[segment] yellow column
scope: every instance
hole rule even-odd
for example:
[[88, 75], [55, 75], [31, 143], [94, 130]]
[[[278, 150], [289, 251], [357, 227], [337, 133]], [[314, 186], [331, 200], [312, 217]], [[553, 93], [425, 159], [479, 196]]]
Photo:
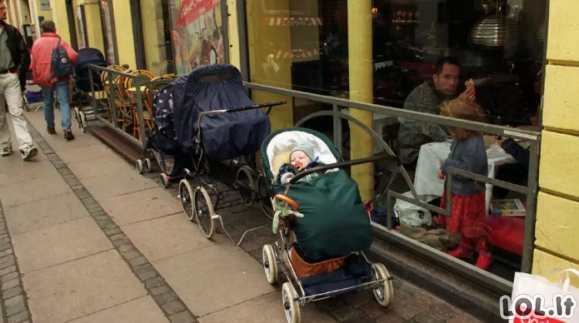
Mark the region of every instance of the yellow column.
[[[579, 81], [579, 45], [576, 40], [579, 30], [579, 25], [571, 23], [579, 18], [579, 7], [574, 0], [549, 1], [549, 18], [547, 52], [547, 61], [544, 90], [543, 114], [542, 118], [544, 128], [542, 134], [539, 179], [540, 190], [537, 205], [537, 220], [535, 228], [536, 237], [532, 273], [545, 276], [554, 268], [579, 268], [579, 241], [576, 233], [579, 229], [579, 174], [576, 169], [577, 161], [579, 157], [579, 114], [577, 114]], [[574, 285], [579, 287], [579, 278], [574, 277]], [[556, 279], [558, 275], [551, 275], [551, 278]]]
[[54, 21], [57, 29], [57, 32], [61, 38], [65, 41], [70, 44], [71, 42], [71, 37], [76, 37], [76, 35], [71, 35], [70, 31], [70, 27], [68, 23], [68, 20], [66, 8], [66, 3], [63, 1], [51, 0], [50, 5], [51, 5], [53, 21]]
[[38, 10], [36, 1], [31, 1], [30, 3], [29, 1], [30, 11], [30, 18], [31, 24], [33, 24], [35, 32], [35, 36], [34, 39], [37, 39], [41, 37], [40, 27]]
[[[348, 16], [349, 71], [349, 83], [350, 99], [354, 101], [372, 103], [373, 99], [372, 28], [372, 0], [347, 0]], [[373, 139], [369, 133], [357, 126], [352, 124], [350, 128], [351, 134], [351, 160], [369, 157], [373, 155]], [[358, 184], [362, 198], [365, 202], [373, 197], [374, 175], [374, 164], [364, 164], [352, 167], [352, 177]], [[373, 125], [373, 113], [356, 109], [350, 109], [350, 115], [372, 129]]]

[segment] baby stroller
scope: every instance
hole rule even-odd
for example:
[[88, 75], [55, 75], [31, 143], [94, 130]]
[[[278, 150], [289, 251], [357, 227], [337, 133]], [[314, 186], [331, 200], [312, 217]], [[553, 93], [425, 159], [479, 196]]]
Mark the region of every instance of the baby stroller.
[[[97, 92], [103, 90], [103, 86], [98, 72], [90, 69], [89, 66], [94, 65], [105, 68], [107, 64], [102, 53], [97, 48], [83, 48], [78, 51], [77, 63], [75, 67], [75, 72], [72, 78], [72, 87], [71, 98], [76, 99], [77, 104], [74, 108], [74, 116], [79, 128], [84, 132], [86, 132], [86, 115], [94, 115], [95, 112], [92, 108], [88, 109], [83, 107], [82, 98], [82, 94], [92, 93], [92, 91]], [[92, 74], [92, 82], [93, 86], [91, 88], [91, 72]]]
[[[159, 178], [160, 185], [165, 188], [169, 187], [171, 181], [179, 180], [185, 177], [184, 169], [194, 169], [189, 155], [180, 145], [177, 141], [173, 119], [174, 114], [173, 95], [174, 84], [171, 83], [160, 89], [153, 97], [153, 112], [154, 126], [152, 130], [148, 133], [143, 155], [150, 151], [156, 160], [161, 171]], [[141, 174], [151, 171], [151, 162], [149, 158], [142, 158], [137, 160], [136, 165], [136, 170]]]
[[[168, 186], [170, 181], [180, 180], [179, 187], [179, 195], [185, 216], [191, 221], [196, 221], [201, 231], [207, 238], [211, 238], [215, 229], [214, 221], [221, 218], [215, 213], [220, 209], [227, 208], [237, 204], [251, 204], [255, 195], [254, 177], [258, 174], [255, 170], [255, 154], [270, 131], [270, 122], [267, 115], [261, 109], [284, 104], [284, 102], [273, 102], [256, 105], [246, 95], [239, 70], [231, 65], [210, 65], [197, 68], [189, 74], [180, 77], [159, 92], [155, 97], [154, 107], [155, 128], [148, 139], [143, 156], [150, 150], [155, 155], [162, 171], [159, 179], [162, 186]], [[209, 179], [209, 160], [223, 162], [232, 167], [237, 173], [236, 180], [229, 185], [234, 190], [218, 190]], [[148, 167], [150, 162], [143, 158], [136, 163], [138, 169], [141, 165]], [[193, 189], [187, 178], [196, 178], [200, 184]], [[229, 199], [230, 191], [237, 191], [241, 199]]]
[[[262, 252], [262, 259], [267, 281], [274, 285], [278, 279], [278, 265], [288, 280], [282, 287], [283, 303], [288, 323], [298, 323], [301, 319], [299, 306], [307, 303], [372, 288], [375, 299], [381, 306], [387, 307], [393, 299], [392, 278], [383, 264], [369, 262], [363, 251], [369, 249], [373, 239], [373, 229], [367, 210], [360, 196], [357, 185], [342, 168], [365, 163], [371, 163], [391, 157], [378, 156], [345, 162], [338, 151], [327, 137], [317, 131], [297, 127], [276, 131], [266, 138], [261, 147], [265, 183], [272, 183], [267, 189], [270, 193], [274, 211], [274, 232], [279, 231], [281, 241], [265, 245]], [[312, 148], [322, 165], [301, 171], [290, 180], [288, 185], [281, 185], [277, 182], [275, 173], [283, 164], [288, 162], [292, 149], [304, 145]], [[301, 181], [314, 173], [319, 174], [312, 181]]]

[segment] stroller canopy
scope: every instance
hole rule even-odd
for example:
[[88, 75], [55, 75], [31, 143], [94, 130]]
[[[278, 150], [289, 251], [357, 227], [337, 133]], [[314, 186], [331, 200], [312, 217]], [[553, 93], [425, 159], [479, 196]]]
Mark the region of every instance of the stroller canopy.
[[77, 65], [77, 70], [86, 69], [90, 64], [99, 66], [106, 67], [107, 64], [103, 54], [99, 50], [95, 48], [83, 48], [78, 51]]
[[254, 105], [244, 91], [241, 75], [238, 69], [231, 65], [210, 65], [197, 68], [190, 73], [175, 80], [173, 85], [174, 117], [175, 129], [177, 140], [184, 148], [194, 147], [197, 134], [200, 128], [202, 144], [206, 155], [210, 158], [216, 160], [224, 160], [255, 153], [260, 147], [261, 143], [269, 133], [271, 126], [267, 115], [260, 109], [248, 110], [236, 112], [205, 115], [199, 120], [201, 113], [207, 111], [212, 111]]
[[[92, 73], [88, 65], [94, 65], [106, 68], [107, 64], [102, 53], [97, 48], [83, 48], [78, 51], [77, 63], [75, 69], [75, 75], [74, 77], [77, 88], [84, 92], [89, 92], [93, 89], [91, 89], [89, 73]], [[95, 85], [94, 91], [98, 91], [102, 90], [102, 85], [100, 77], [100, 71], [93, 71], [93, 82]]]

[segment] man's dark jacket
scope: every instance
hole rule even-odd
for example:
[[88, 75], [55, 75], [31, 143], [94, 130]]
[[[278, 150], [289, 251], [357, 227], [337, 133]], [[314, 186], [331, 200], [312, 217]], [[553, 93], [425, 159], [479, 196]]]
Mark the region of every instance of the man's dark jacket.
[[26, 81], [28, 70], [31, 64], [30, 53], [20, 31], [15, 27], [4, 22], [4, 30], [7, 34], [7, 46], [11, 54], [13, 62], [19, 74], [19, 78], [20, 82], [21, 90], [25, 90]]

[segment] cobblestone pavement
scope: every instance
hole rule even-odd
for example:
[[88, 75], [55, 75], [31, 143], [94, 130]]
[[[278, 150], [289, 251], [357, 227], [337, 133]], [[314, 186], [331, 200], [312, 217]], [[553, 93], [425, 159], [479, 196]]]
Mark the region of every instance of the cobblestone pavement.
[[[196, 226], [184, 219], [174, 186], [166, 191], [149, 178], [138, 175], [132, 167], [93, 137], [76, 132], [76, 141], [65, 142], [61, 132], [55, 136], [46, 135], [42, 112], [27, 114], [32, 134], [41, 151], [34, 161], [23, 163], [17, 155], [0, 159], [0, 271], [2, 316], [0, 322], [71, 323], [111, 322], [134, 323], [170, 322], [174, 323], [285, 322], [279, 286], [272, 287], [266, 281], [259, 259], [261, 246], [274, 238], [265, 230], [249, 232], [240, 249], [219, 233], [212, 241], [205, 239]], [[458, 311], [446, 303], [406, 282], [395, 279], [395, 300], [387, 310], [378, 307], [370, 293], [361, 293], [310, 304], [302, 309], [302, 322], [337, 322], [360, 323], [372, 322], [453, 323], [478, 321]], [[256, 206], [249, 208], [239, 206], [220, 212], [233, 239], [237, 241], [247, 229], [262, 225], [269, 228], [269, 222]]]

